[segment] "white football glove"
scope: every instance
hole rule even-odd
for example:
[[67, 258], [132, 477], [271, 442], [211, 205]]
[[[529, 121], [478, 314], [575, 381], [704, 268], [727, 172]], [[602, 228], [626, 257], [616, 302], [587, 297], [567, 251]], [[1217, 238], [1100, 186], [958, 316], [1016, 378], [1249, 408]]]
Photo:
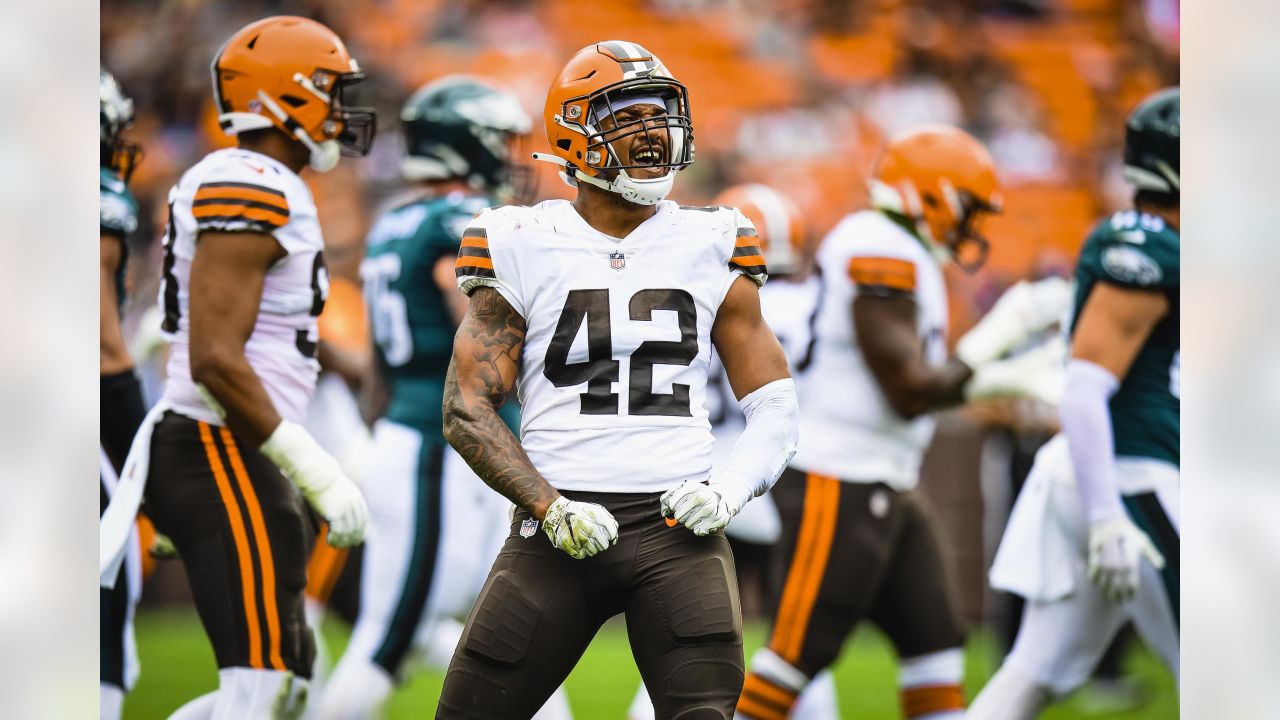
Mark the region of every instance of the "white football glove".
[[1106, 600], [1113, 603], [1126, 601], [1134, 597], [1140, 584], [1140, 561], [1144, 558], [1158, 570], [1164, 567], [1165, 559], [1147, 536], [1125, 515], [1094, 523], [1090, 526], [1088, 542], [1088, 574], [1090, 579], [1099, 589]]
[[1060, 402], [1065, 382], [1066, 343], [1062, 336], [1056, 334], [1044, 343], [1010, 358], [987, 363], [974, 368], [974, 374], [964, 389], [968, 400], [977, 400], [1007, 397], [1031, 397], [1055, 406]]
[[355, 546], [363, 541], [369, 520], [369, 510], [360, 490], [344, 473], [337, 460], [324, 450], [301, 425], [284, 419], [261, 448], [262, 453], [274, 462], [280, 469], [299, 489], [307, 501], [329, 525], [328, 540], [330, 545], [340, 548]]
[[618, 524], [609, 511], [598, 504], [572, 501], [561, 495], [548, 509], [542, 521], [542, 528], [554, 545], [576, 559], [584, 559], [595, 555], [617, 543], [618, 535]]
[[664, 493], [660, 499], [661, 514], [665, 517], [673, 518], [700, 537], [721, 531], [752, 497], [751, 490], [714, 477], [710, 483], [689, 481]]
[[1035, 282], [1020, 281], [1002, 294], [990, 311], [967, 333], [957, 343], [955, 355], [973, 370], [985, 365], [1026, 342], [1038, 333], [1063, 320], [1070, 306], [1072, 295], [1071, 283], [1061, 278], [1051, 277]]

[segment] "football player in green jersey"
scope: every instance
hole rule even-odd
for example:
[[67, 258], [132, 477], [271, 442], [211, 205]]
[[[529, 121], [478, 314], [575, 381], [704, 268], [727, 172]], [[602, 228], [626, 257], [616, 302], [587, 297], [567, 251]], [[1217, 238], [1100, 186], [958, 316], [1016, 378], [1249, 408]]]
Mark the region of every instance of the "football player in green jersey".
[[1009, 720], [1035, 717], [1044, 705], [1083, 684], [1118, 630], [1130, 620], [1177, 677], [1179, 669], [1179, 611], [1180, 305], [1180, 101], [1177, 87], [1160, 91], [1140, 104], [1127, 119], [1124, 154], [1126, 180], [1135, 187], [1134, 208], [1102, 221], [1084, 242], [1077, 268], [1071, 351], [1059, 413], [1063, 432], [1042, 449], [1013, 512], [991, 574], [993, 586], [1025, 596], [1027, 603], [1018, 637], [1005, 663], [971, 706], [967, 718]]
[[[462, 251], [462, 231], [476, 214], [487, 207], [525, 201], [531, 189], [529, 169], [515, 161], [517, 149], [531, 129], [531, 118], [513, 94], [476, 77], [450, 76], [423, 86], [410, 97], [400, 112], [406, 149], [401, 168], [412, 196], [381, 215], [370, 230], [361, 273], [374, 336], [376, 375], [363, 391], [381, 406], [363, 484], [378, 532], [366, 541], [362, 568], [360, 612], [349, 645], [317, 703], [316, 718], [371, 718], [404, 675], [412, 655], [444, 668], [462, 629], [454, 618], [469, 610], [506, 532], [506, 502], [477, 478], [442, 438], [443, 385], [457, 327], [468, 303], [456, 286], [455, 260]], [[567, 705], [562, 694], [552, 697], [542, 717], [567, 716]], [[506, 419], [514, 429], [519, 423], [513, 408]], [[565, 715], [545, 715], [554, 709]]]
[[[134, 121], [133, 104], [110, 73], [100, 68], [100, 444], [101, 448], [100, 511], [105, 509], [136, 432], [146, 412], [138, 378], [121, 329], [121, 311], [125, 297], [124, 280], [127, 258], [127, 238], [138, 229], [138, 204], [126, 184], [140, 157], [140, 146], [126, 141], [120, 133]], [[132, 543], [113, 589], [100, 588], [100, 680], [101, 718], [120, 718], [125, 693], [132, 685], [138, 671], [132, 636], [132, 617], [142, 581], [136, 538]]]

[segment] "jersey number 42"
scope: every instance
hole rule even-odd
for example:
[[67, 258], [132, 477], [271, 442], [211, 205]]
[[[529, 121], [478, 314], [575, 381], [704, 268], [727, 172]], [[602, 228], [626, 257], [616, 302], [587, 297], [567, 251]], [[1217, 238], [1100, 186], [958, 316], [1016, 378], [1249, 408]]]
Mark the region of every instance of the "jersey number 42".
[[[620, 380], [620, 362], [613, 357], [612, 332], [608, 289], [570, 290], [548, 349], [543, 372], [545, 377], [557, 387], [571, 387], [585, 383], [588, 389], [580, 395], [581, 415], [615, 415], [619, 413], [619, 394], [612, 391], [612, 384]], [[691, 417], [690, 387], [686, 384], [673, 383], [671, 393], [653, 393], [653, 366], [659, 364], [689, 366], [698, 354], [698, 341], [696, 304], [691, 294], [681, 289], [650, 289], [637, 292], [627, 304], [631, 321], [652, 321], [655, 310], [675, 311], [681, 335], [680, 341], [644, 341], [631, 353], [628, 389], [628, 415]], [[585, 322], [588, 356], [587, 361], [568, 363], [572, 342]]]

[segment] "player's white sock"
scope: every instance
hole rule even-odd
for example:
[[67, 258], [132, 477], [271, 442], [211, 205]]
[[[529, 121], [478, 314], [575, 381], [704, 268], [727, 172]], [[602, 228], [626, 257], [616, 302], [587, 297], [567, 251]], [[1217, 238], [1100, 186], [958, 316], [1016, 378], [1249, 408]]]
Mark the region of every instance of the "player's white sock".
[[839, 712], [834, 677], [830, 670], [824, 670], [815, 676], [799, 695], [789, 717], [793, 720], [834, 720], [839, 718]]
[[168, 720], [211, 720], [218, 697], [218, 691], [215, 691], [199, 696], [184, 704], [168, 716]]
[[119, 720], [122, 716], [122, 711], [125, 693], [119, 686], [107, 683], [100, 683], [100, 720]]
[[953, 648], [929, 654], [901, 660], [899, 674], [903, 717], [909, 720], [959, 720], [964, 717], [964, 698], [962, 685], [964, 664], [963, 648]]
[[988, 682], [971, 704], [965, 716], [966, 720], [1033, 720], [1048, 703], [1049, 695], [1047, 690], [1006, 662]]
[[211, 720], [243, 720], [247, 718], [279, 718], [287, 720], [299, 717], [306, 703], [308, 682], [286, 671], [260, 670], [236, 667], [221, 669], [219, 673], [219, 689]]
[[344, 655], [308, 714], [309, 720], [364, 720], [379, 715], [383, 705], [394, 689], [393, 678], [381, 667], [368, 658], [357, 657], [349, 653]]

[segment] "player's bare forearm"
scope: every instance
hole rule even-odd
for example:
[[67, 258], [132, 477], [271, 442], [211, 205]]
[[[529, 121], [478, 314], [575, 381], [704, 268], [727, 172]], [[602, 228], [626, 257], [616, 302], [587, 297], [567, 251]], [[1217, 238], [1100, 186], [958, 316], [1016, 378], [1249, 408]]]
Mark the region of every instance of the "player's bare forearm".
[[468, 310], [455, 337], [454, 350], [445, 383], [443, 406], [445, 438], [485, 483], [539, 520], [560, 494], [536, 471], [522, 447], [497, 413], [515, 384], [526, 329], [524, 319], [492, 288], [478, 288], [472, 293]]
[[100, 235], [100, 375], [112, 375], [126, 371], [133, 367], [133, 362], [128, 352], [120, 322], [116, 284], [116, 273], [123, 258], [122, 239], [108, 235]]
[[972, 376], [972, 370], [954, 357], [939, 367], [926, 362], [916, 326], [916, 303], [910, 296], [890, 296], [860, 295], [854, 300], [853, 311], [855, 330], [860, 350], [889, 404], [897, 414], [907, 419], [964, 402], [964, 386]]
[[254, 447], [261, 445], [282, 421], [279, 414], [244, 353], [244, 347], [256, 322], [266, 272], [270, 265], [284, 255], [283, 250], [270, 236], [251, 233], [201, 233], [192, 265], [190, 295], [190, 366], [192, 378], [204, 388], [221, 407], [229, 428]]

